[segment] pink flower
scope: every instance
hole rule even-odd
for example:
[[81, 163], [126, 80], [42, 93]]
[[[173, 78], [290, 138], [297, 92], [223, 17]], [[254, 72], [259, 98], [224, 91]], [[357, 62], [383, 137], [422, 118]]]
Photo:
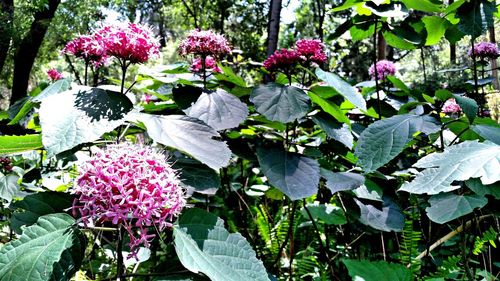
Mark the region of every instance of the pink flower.
[[263, 64], [264, 68], [271, 72], [280, 71], [288, 72], [291, 68], [295, 67], [299, 63], [303, 61], [298, 51], [289, 49], [282, 49], [277, 51], [266, 59]]
[[100, 37], [104, 45], [104, 47], [108, 56], [112, 56], [129, 63], [143, 63], [147, 61], [151, 58], [156, 57], [159, 53], [160, 45], [158, 39], [154, 36], [152, 31], [149, 27], [139, 24], [138, 24], [128, 22], [105, 26], [96, 32], [96, 36]]
[[[386, 60], [381, 60], [376, 63], [377, 78], [378, 80], [382, 80], [389, 75], [394, 75], [396, 72], [396, 68], [394, 63], [390, 61]], [[369, 75], [373, 78], [375, 78], [375, 68], [373, 64], [372, 64], [369, 69]]]
[[[205, 70], [210, 70], [216, 73], [221, 73], [221, 69], [217, 66], [217, 62], [216, 61], [213, 57], [209, 56], [208, 55], [205, 59]], [[192, 64], [190, 70], [196, 73], [201, 72], [203, 67], [202, 64], [202, 58], [198, 57], [194, 59]]]
[[64, 78], [62, 74], [55, 69], [53, 68], [49, 70], [48, 69], [47, 74], [48, 76], [52, 82], [59, 80]]
[[491, 59], [495, 59], [500, 56], [500, 53], [496, 44], [488, 42], [481, 42], [479, 43], [474, 45], [474, 53], [473, 55], [472, 48], [468, 50], [468, 55], [473, 58], [478, 57], [482, 60]]
[[327, 57], [324, 51], [324, 44], [320, 40], [314, 39], [301, 39], [296, 42], [295, 48], [300, 55], [304, 57], [305, 60], [317, 63], [323, 63], [327, 61]]
[[444, 104], [442, 108], [442, 112], [445, 113], [458, 113], [462, 111], [460, 106], [456, 103], [456, 100], [452, 98], [453, 99], [448, 99]]
[[95, 67], [99, 67], [103, 65], [107, 59], [106, 50], [100, 35], [96, 34], [94, 35], [82, 35], [78, 37], [67, 43], [63, 49], [61, 53], [74, 55], [75, 57], [83, 59], [87, 63], [92, 63]]
[[156, 96], [147, 94], [145, 94], [141, 97], [141, 101], [145, 103], [148, 103], [153, 101], [157, 101], [159, 99]]
[[149, 246], [151, 241], [157, 232], [171, 226], [174, 217], [178, 216], [186, 203], [185, 194], [181, 186], [176, 172], [166, 160], [164, 156], [150, 148], [132, 144], [124, 143], [123, 144], [111, 145], [97, 152], [94, 156], [79, 167], [79, 175], [72, 193], [78, 196], [73, 205], [73, 213], [79, 212], [82, 217], [82, 221], [86, 224], [92, 221], [96, 223], [110, 222], [115, 225], [122, 225], [128, 232], [130, 236], [130, 246], [132, 255], [136, 254], [139, 245]]
[[220, 56], [231, 52], [231, 49], [226, 39], [223, 35], [217, 34], [210, 30], [204, 31], [198, 30], [194, 30], [179, 44], [179, 55], [186, 56], [190, 54], [203, 56], [207, 56], [220, 57]]
[[0, 157], [0, 171], [8, 172], [6, 173], [12, 172], [13, 167], [12, 165], [12, 161], [8, 158], [4, 157]]

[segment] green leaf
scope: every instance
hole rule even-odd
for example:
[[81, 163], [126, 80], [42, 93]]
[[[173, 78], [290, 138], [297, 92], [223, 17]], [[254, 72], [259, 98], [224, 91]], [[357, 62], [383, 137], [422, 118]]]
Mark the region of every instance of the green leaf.
[[480, 180], [476, 178], [468, 179], [465, 183], [468, 188], [478, 195], [484, 196], [487, 195], [492, 195], [496, 200], [500, 199], [500, 182], [498, 182], [488, 185], [483, 185]]
[[323, 129], [328, 136], [341, 143], [345, 145], [347, 148], [352, 149], [354, 140], [354, 138], [348, 125], [338, 122], [331, 117], [325, 114], [320, 113], [312, 117], [312, 120]]
[[395, 34], [389, 31], [385, 31], [384, 33], [383, 31], [383, 36], [389, 46], [400, 49], [405, 50], [411, 50], [416, 49], [416, 46], [402, 38], [399, 37]]
[[254, 88], [250, 96], [250, 100], [255, 106], [256, 111], [263, 115], [268, 119], [272, 121], [278, 121], [283, 123], [287, 123], [304, 117], [308, 112], [310, 107], [309, 98], [303, 90], [292, 86], [285, 86], [274, 83], [269, 83], [267, 84], [258, 86]]
[[488, 203], [487, 199], [480, 195], [476, 195], [468, 196], [458, 195], [450, 193], [446, 193], [433, 196], [429, 199], [430, 207], [426, 207], [426, 212], [429, 219], [439, 224], [443, 224], [465, 215], [470, 213], [476, 208], [482, 208]]
[[422, 18], [423, 23], [424, 22], [426, 30], [427, 30], [427, 37], [425, 45], [427, 46], [432, 45], [439, 43], [439, 42], [445, 34], [446, 30], [449, 25], [449, 22], [444, 18], [442, 18], [438, 16], [427, 16]]
[[371, 205], [364, 205], [360, 200], [355, 199], [356, 204], [360, 207], [360, 216], [359, 221], [364, 224], [378, 230], [389, 232], [393, 231], [397, 232], [401, 232], [404, 226], [404, 216], [399, 206], [387, 197], [384, 197], [382, 209], [380, 210], [375, 207]]
[[319, 167], [317, 161], [296, 153], [288, 152], [280, 148], [267, 148], [259, 147], [257, 150], [257, 155], [260, 166], [263, 173], [268, 179], [270, 184], [274, 186], [288, 196], [292, 200], [297, 200], [309, 197], [317, 192], [320, 174]]
[[20, 187], [18, 183], [19, 177], [18, 175], [12, 174], [5, 175], [0, 172], [0, 199], [4, 199], [8, 202], [12, 201], [17, 195], [20, 191]]
[[[307, 204], [307, 208], [310, 212], [311, 216], [314, 220], [319, 220], [323, 221], [326, 225], [339, 225], [346, 224], [347, 222], [344, 212], [341, 208], [332, 204]], [[303, 217], [308, 220], [310, 219], [308, 214], [305, 208], [300, 211]]]
[[362, 95], [358, 93], [357, 89], [346, 82], [338, 76], [336, 74], [324, 71], [320, 68], [316, 68], [315, 75], [321, 80], [325, 82], [334, 89], [340, 94], [347, 100], [360, 109], [364, 111], [367, 111], [366, 102]]
[[401, 90], [405, 93], [410, 93], [410, 90], [406, 84], [402, 81], [396, 77], [391, 75], [390, 74], [387, 78], [395, 87]]
[[371, 37], [369, 36], [373, 36], [375, 29], [375, 25], [373, 24], [371, 24], [366, 30], [361, 27], [357, 25], [352, 26], [349, 30], [350, 32], [351, 37], [353, 41], [359, 41]]
[[216, 91], [207, 92], [203, 92], [198, 99], [192, 106], [185, 110], [184, 110], [188, 116], [200, 119], [210, 126], [218, 131], [221, 130], [237, 127], [240, 123], [244, 121], [248, 114], [248, 110], [247, 105], [242, 102], [235, 96], [221, 89], [217, 89]]
[[398, 115], [385, 119], [374, 122], [363, 131], [359, 138], [355, 153], [358, 158], [358, 163], [364, 170], [367, 173], [375, 170], [387, 163], [401, 153], [406, 145], [413, 137], [416, 132], [422, 132], [428, 134], [439, 131], [440, 129], [439, 123], [432, 117], [426, 115], [422, 116], [409, 114]]
[[349, 272], [349, 275], [356, 281], [379, 281], [383, 280], [392, 281], [412, 281], [413, 279], [411, 270], [400, 264], [389, 263], [382, 261], [378, 261], [372, 262], [365, 260], [349, 260], [343, 259], [342, 261], [346, 266]]
[[402, 0], [406, 7], [412, 9], [425, 12], [431, 13], [436, 12], [436, 13], [441, 12], [442, 8], [442, 5], [436, 4], [432, 2], [429, 0]]
[[147, 129], [149, 136], [155, 141], [164, 145], [183, 151], [213, 169], [217, 170], [228, 165], [231, 156], [231, 152], [228, 148], [226, 143], [212, 138], [220, 137], [219, 133], [199, 119], [180, 115], [175, 115], [163, 116], [137, 113], [130, 116], [131, 121], [137, 120], [143, 122]]
[[335, 193], [341, 191], [351, 190], [355, 189], [359, 187], [365, 182], [365, 178], [362, 175], [349, 172], [334, 172], [321, 168], [321, 175], [326, 181], [326, 187], [330, 189], [332, 193]]
[[175, 161], [174, 168], [180, 171], [180, 177], [182, 184], [188, 188], [192, 189], [196, 192], [207, 195], [214, 195], [221, 186], [221, 180], [218, 174], [212, 169], [196, 161], [189, 159], [179, 159]]
[[48, 97], [70, 89], [71, 85], [71, 81], [68, 79], [61, 79], [51, 84], [42, 91], [39, 94], [32, 98], [33, 103], [34, 102], [40, 102], [44, 99]]
[[35, 107], [35, 103], [31, 102], [30, 100], [26, 100], [23, 105], [12, 120], [7, 124], [9, 125], [13, 125], [19, 123], [19, 121], [23, 118]]
[[485, 139], [493, 142], [498, 145], [500, 145], [500, 128], [497, 124], [496, 126], [485, 125], [479, 124], [481, 125], [472, 125], [471, 128], [472, 130]]
[[473, 122], [478, 110], [478, 105], [476, 101], [470, 98], [461, 96], [456, 94], [453, 95], [457, 103], [462, 109], [467, 117], [470, 123], [472, 123]]
[[211, 280], [218, 281], [230, 281], [234, 280], [245, 281], [260, 281], [269, 280], [266, 270], [261, 261], [257, 259], [254, 251], [251, 246], [240, 233], [230, 234], [224, 227], [224, 221], [216, 216], [200, 209], [186, 209], [174, 227], [174, 237], [175, 249], [180, 260], [184, 267], [195, 273], [200, 272], [208, 276]]
[[495, 3], [487, 0], [477, 0], [464, 3], [457, 9], [456, 16], [460, 21], [458, 24], [458, 29], [465, 34], [470, 35], [474, 38], [476, 38], [480, 36], [486, 31], [488, 27], [492, 27], [494, 23], [493, 15], [496, 10], [496, 6]]
[[243, 87], [247, 87], [247, 85], [244, 79], [233, 72], [232, 68], [228, 66], [224, 66], [220, 64], [219, 63], [219, 68], [221, 68], [222, 72], [223, 73], [213, 73], [214, 77], [218, 80], [221, 81], [226, 81], [238, 86]]
[[310, 92], [308, 94], [312, 101], [317, 104], [327, 113], [328, 113], [340, 122], [348, 124], [350, 124], [350, 121], [342, 110], [334, 103], [328, 100], [322, 98], [318, 95], [314, 93]]
[[31, 134], [33, 135], [11, 136], [0, 136], [0, 155], [13, 154], [43, 148], [42, 142], [42, 138], [40, 134]]
[[82, 236], [78, 229], [73, 227], [75, 220], [70, 216], [66, 214], [53, 214], [43, 216], [38, 219], [37, 223], [26, 228], [20, 238], [12, 241], [6, 244], [0, 250], [0, 281], [12, 281], [25, 280], [30, 281], [53, 280], [69, 280], [78, 269], [84, 256], [84, 248], [81, 242]]
[[104, 134], [123, 124], [126, 116], [133, 109], [133, 104], [126, 96], [116, 92], [107, 91], [99, 88], [80, 87], [72, 90], [52, 95], [42, 100], [39, 112], [42, 129], [42, 141], [49, 157], [62, 152], [73, 148], [78, 145], [94, 141], [98, 139]]
[[494, 183], [500, 179], [500, 146], [488, 141], [481, 143], [476, 140], [474, 141], [466, 141], [462, 143], [448, 147], [441, 153], [433, 153], [422, 158], [412, 166], [426, 169], [417, 175], [413, 181], [405, 184], [401, 187], [400, 191], [406, 191], [410, 193], [421, 194], [434, 194], [451, 191], [459, 188], [461, 186], [452, 186], [452, 181], [464, 181], [473, 178], [480, 178], [482, 183], [486, 185]]
[[73, 200], [70, 194], [58, 192], [41, 192], [29, 195], [23, 198], [23, 200], [17, 201], [11, 204], [10, 208], [14, 210], [11, 220], [12, 228], [19, 234], [22, 226], [29, 226], [35, 223], [38, 219], [40, 217], [44, 215], [63, 212], [72, 206]]

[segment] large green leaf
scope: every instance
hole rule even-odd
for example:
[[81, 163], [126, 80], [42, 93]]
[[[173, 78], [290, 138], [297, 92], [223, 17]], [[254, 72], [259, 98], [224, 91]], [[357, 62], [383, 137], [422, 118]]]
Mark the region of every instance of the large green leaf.
[[418, 162], [414, 164], [414, 167], [423, 168], [427, 168], [417, 175], [413, 181], [404, 184], [399, 191], [405, 191], [417, 194], [435, 194], [457, 189], [461, 186], [452, 186], [453, 181], [464, 181], [470, 178], [480, 178], [482, 183], [486, 185], [494, 183], [500, 180], [500, 146], [488, 141], [481, 143], [476, 140], [474, 141], [466, 141], [457, 145], [447, 147], [443, 153], [433, 153], [422, 158]]
[[0, 155], [19, 153], [32, 150], [38, 149], [43, 147], [42, 143], [42, 139], [40, 134], [30, 134], [32, 135], [12, 136], [0, 136]]
[[303, 90], [292, 86], [285, 86], [274, 83], [269, 83], [267, 84], [258, 86], [254, 88], [250, 96], [250, 100], [255, 106], [256, 111], [263, 115], [268, 119], [272, 121], [278, 121], [283, 123], [287, 123], [303, 117], [308, 113], [310, 106], [309, 98]]
[[496, 200], [500, 199], [500, 182], [492, 183], [494, 184], [486, 185], [482, 184], [480, 180], [476, 178], [471, 178], [465, 182], [466, 186], [470, 189], [475, 193], [482, 196], [488, 195], [492, 195]]
[[476, 208], [481, 208], [485, 206], [488, 202], [486, 198], [480, 195], [476, 195], [468, 196], [458, 195], [450, 193], [446, 193], [433, 196], [429, 199], [430, 207], [426, 207], [426, 212], [429, 218], [433, 221], [439, 224], [443, 224], [460, 217], [470, 213]]
[[334, 172], [321, 168], [321, 176], [327, 180], [326, 185], [330, 190], [334, 193], [341, 191], [352, 190], [357, 188], [361, 186], [365, 181], [364, 176], [359, 174], [348, 172]]
[[180, 171], [180, 177], [182, 184], [198, 193], [209, 195], [214, 195], [221, 186], [221, 180], [218, 174], [213, 170], [197, 161], [190, 159], [183, 159], [179, 160], [176, 160], [174, 166], [175, 169]]
[[427, 46], [437, 44], [445, 34], [446, 30], [449, 25], [449, 22], [444, 18], [442, 18], [438, 16], [427, 16], [422, 18], [423, 23], [424, 22], [426, 30], [427, 30], [427, 37], [425, 45]]
[[332, 204], [307, 204], [307, 210], [304, 207], [301, 211], [302, 216], [309, 221], [309, 218], [308, 210], [314, 220], [319, 220], [323, 222], [328, 225], [341, 225], [347, 223], [346, 216], [341, 208]]
[[39, 94], [32, 98], [33, 103], [34, 102], [39, 102], [48, 97], [70, 89], [71, 85], [71, 81], [68, 79], [62, 79], [55, 82], [48, 86], [42, 91]]
[[477, 102], [473, 99], [454, 94], [455, 95], [453, 95], [457, 103], [461, 108], [467, 117], [470, 123], [472, 123], [476, 117], [479, 106], [478, 106]]
[[334, 89], [340, 94], [354, 105], [363, 111], [367, 110], [366, 106], [366, 102], [361, 94], [357, 90], [356, 88], [352, 86], [348, 83], [338, 76], [336, 74], [324, 71], [320, 68], [316, 68], [315, 72], [318, 78], [326, 83]]
[[373, 171], [387, 163], [401, 153], [406, 145], [413, 137], [416, 132], [422, 132], [428, 134], [439, 131], [440, 127], [434, 118], [426, 115], [422, 116], [410, 114], [404, 114], [377, 121], [370, 125], [363, 131], [359, 138], [355, 153], [358, 158], [358, 163], [367, 173]]
[[490, 125], [478, 124], [480, 125], [475, 125], [471, 126], [472, 130], [478, 134], [485, 139], [493, 142], [498, 145], [500, 145], [500, 126], [496, 125]]
[[388, 232], [393, 231], [398, 232], [402, 231], [404, 224], [404, 216], [399, 206], [387, 197], [383, 197], [383, 205], [381, 210], [372, 205], [365, 205], [360, 201], [356, 199], [354, 200], [360, 209], [360, 216], [359, 221], [364, 224], [370, 226], [375, 229]]
[[18, 184], [19, 176], [12, 174], [5, 175], [0, 172], [0, 199], [6, 200], [8, 202], [12, 201], [20, 191], [20, 185]]
[[174, 227], [174, 237], [175, 249], [180, 260], [184, 267], [195, 273], [201, 272], [208, 276], [211, 280], [218, 281], [231, 281], [235, 280], [244, 281], [260, 281], [269, 280], [267, 273], [261, 261], [257, 259], [254, 251], [245, 238], [238, 233], [230, 234], [224, 227], [224, 221], [216, 216], [200, 209], [186, 209]]
[[104, 134], [112, 130], [125, 122], [126, 115], [131, 111], [133, 104], [126, 96], [116, 92], [107, 91], [99, 88], [80, 87], [72, 90], [48, 96], [42, 100], [39, 112], [42, 129], [42, 142], [49, 156], [71, 149], [77, 145], [97, 140]]
[[84, 254], [84, 248], [81, 242], [82, 236], [78, 229], [73, 227], [75, 220], [70, 216], [66, 214], [52, 214], [43, 216], [38, 219], [37, 223], [26, 228], [20, 238], [8, 243], [0, 249], [0, 281], [14, 281], [69, 280], [78, 269]]
[[442, 5], [433, 3], [429, 0], [402, 0], [406, 7], [412, 9], [420, 11], [432, 13], [435, 12], [441, 12], [442, 8]]
[[268, 148], [258, 147], [257, 152], [258, 160], [263, 173], [268, 179], [271, 184], [287, 195], [290, 199], [295, 200], [306, 198], [316, 193], [318, 188], [320, 174], [319, 165], [317, 161], [296, 153], [288, 152], [280, 148]]
[[346, 265], [349, 272], [349, 274], [353, 279], [355, 281], [380, 281], [384, 280], [391, 281], [412, 281], [413, 279], [411, 270], [400, 264], [389, 263], [382, 261], [378, 261], [372, 262], [365, 260], [347, 260], [345, 259], [341, 261]]
[[213, 128], [217, 130], [222, 130], [237, 127], [240, 123], [244, 121], [248, 114], [248, 110], [247, 105], [242, 102], [235, 96], [221, 89], [217, 89], [216, 91], [208, 92], [204, 92], [192, 106], [185, 110], [186, 114], [189, 116], [200, 119]]
[[215, 130], [198, 119], [186, 116], [176, 115], [163, 116], [138, 113], [139, 114], [131, 114], [130, 120], [137, 120], [144, 123], [151, 138], [155, 141], [164, 145], [183, 151], [203, 163], [215, 170], [228, 165], [231, 156], [231, 152], [228, 148], [225, 142], [220, 141], [212, 138], [221, 137]]
[[41, 192], [29, 195], [23, 198], [23, 200], [17, 201], [11, 204], [10, 208], [14, 210], [11, 219], [12, 228], [20, 234], [22, 226], [29, 226], [35, 223], [39, 217], [44, 215], [62, 212], [72, 206], [73, 200], [70, 194], [58, 192]]
[[458, 29], [465, 34], [470, 35], [474, 38], [481, 36], [485, 32], [488, 27], [492, 27], [494, 23], [493, 15], [496, 10], [496, 6], [494, 2], [486, 0], [476, 0], [474, 1], [466, 2], [457, 9], [456, 16], [460, 21], [458, 24]]
[[341, 123], [337, 121], [331, 117], [325, 114], [320, 113], [312, 117], [312, 120], [323, 129], [328, 136], [341, 143], [345, 145], [347, 148], [352, 149], [354, 140], [354, 138], [348, 125]]
[[389, 31], [385, 31], [384, 33], [383, 31], [383, 36], [386, 41], [388, 45], [399, 49], [408, 50], [412, 50], [416, 48], [417, 47], [413, 44], [404, 39]]

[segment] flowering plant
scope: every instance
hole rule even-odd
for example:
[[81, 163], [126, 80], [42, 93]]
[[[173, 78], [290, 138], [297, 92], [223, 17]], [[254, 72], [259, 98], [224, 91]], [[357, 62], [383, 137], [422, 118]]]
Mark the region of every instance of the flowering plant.
[[380, 80], [386, 79], [385, 78], [390, 75], [394, 75], [396, 72], [396, 67], [394, 63], [390, 61], [386, 60], [381, 60], [376, 63], [376, 67], [373, 63], [369, 69], [369, 74], [372, 78]]

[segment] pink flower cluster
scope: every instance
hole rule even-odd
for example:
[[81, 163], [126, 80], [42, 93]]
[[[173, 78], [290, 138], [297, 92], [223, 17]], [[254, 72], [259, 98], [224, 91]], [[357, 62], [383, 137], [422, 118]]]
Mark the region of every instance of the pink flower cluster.
[[154, 151], [150, 148], [137, 145], [124, 143], [125, 144], [111, 145], [98, 152], [90, 159], [81, 165], [79, 169], [79, 175], [72, 193], [78, 196], [74, 203], [73, 208], [74, 213], [78, 212], [82, 217], [82, 221], [87, 224], [92, 221], [96, 223], [110, 222], [115, 225], [122, 225], [130, 235], [130, 247], [133, 256], [136, 252], [139, 245], [149, 246], [155, 234], [148, 231], [154, 227], [154, 231], [160, 231], [169, 226], [174, 218], [179, 215], [186, 203], [185, 195], [175, 170], [167, 163], [163, 155]]
[[288, 72], [292, 68], [298, 64], [303, 61], [303, 59], [298, 51], [291, 49], [282, 49], [277, 51], [266, 59], [263, 64], [264, 68], [271, 72], [280, 71]]
[[468, 55], [473, 58], [478, 57], [482, 60], [491, 59], [495, 59], [499, 57], [500, 53], [497, 45], [493, 43], [489, 42], [481, 42], [479, 43], [474, 45], [474, 55], [472, 48], [468, 50]]
[[61, 53], [74, 55], [75, 57], [83, 59], [85, 63], [94, 65], [96, 67], [100, 67], [106, 63], [107, 57], [106, 50], [100, 35], [96, 34], [91, 35], [82, 35], [78, 37], [67, 43], [63, 49]]
[[321, 41], [317, 39], [301, 39], [296, 42], [295, 48], [300, 55], [306, 60], [317, 63], [322, 63], [326, 62], [327, 58], [326, 53], [325, 55], [324, 49], [325, 45]]
[[105, 26], [95, 33], [99, 34], [104, 45], [104, 47], [108, 56], [112, 56], [124, 61], [131, 63], [143, 63], [156, 56], [159, 54], [160, 45], [158, 40], [153, 34], [152, 30], [148, 27], [144, 25], [127, 22], [118, 24]]
[[206, 56], [221, 57], [219, 56], [232, 52], [228, 42], [224, 36], [216, 33], [211, 30], [204, 31], [198, 30], [194, 30], [180, 43], [178, 51], [180, 55], [185, 56], [192, 54], [196, 56]]
[[460, 106], [457, 104], [455, 99], [448, 99], [444, 104], [442, 108], [442, 112], [445, 113], [458, 113], [462, 111]]
[[53, 82], [64, 78], [62, 74], [55, 69], [51, 69], [47, 71], [47, 74], [51, 81]]
[[264, 61], [263, 66], [270, 72], [282, 71], [287, 72], [298, 64], [302, 64], [307, 66], [311, 63], [326, 63], [327, 57], [324, 51], [324, 44], [320, 40], [314, 39], [302, 39], [297, 41], [293, 49], [284, 49], [278, 50]]
[[[382, 80], [386, 77], [390, 75], [394, 75], [396, 72], [396, 68], [394, 63], [390, 61], [386, 60], [381, 60], [376, 63], [377, 80]], [[373, 78], [375, 78], [375, 66], [372, 64], [369, 69], [369, 75]]]
[[[221, 69], [217, 66], [217, 61], [211, 56], [207, 56], [205, 59], [205, 70], [209, 70], [214, 72], [217, 73], [221, 73]], [[192, 64], [190, 70], [196, 73], [197, 73], [201, 72], [203, 68], [202, 63], [202, 58], [198, 57], [194, 59]]]
[[129, 63], [143, 63], [147, 61], [151, 58], [158, 55], [160, 46], [159, 41], [155, 37], [151, 29], [144, 25], [127, 22], [113, 25], [104, 26], [91, 35], [82, 35], [71, 41], [66, 45], [62, 52], [67, 54], [71, 54], [78, 58], [82, 58], [87, 63], [91, 63], [96, 67], [100, 67], [105, 63], [107, 58], [112, 56], [118, 58], [121, 62], [125, 61]]

